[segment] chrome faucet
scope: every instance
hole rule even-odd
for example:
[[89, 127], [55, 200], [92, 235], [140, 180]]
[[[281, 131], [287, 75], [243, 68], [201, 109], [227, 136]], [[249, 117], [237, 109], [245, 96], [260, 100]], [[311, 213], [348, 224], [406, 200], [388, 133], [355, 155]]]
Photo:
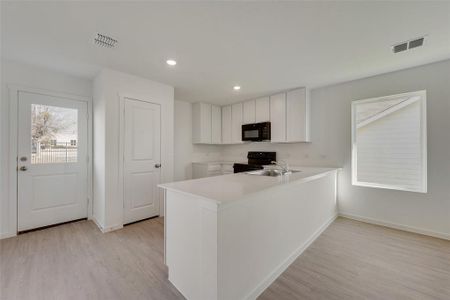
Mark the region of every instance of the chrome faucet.
[[[280, 161], [271, 161], [271, 164], [275, 165], [279, 167], [280, 167], [282, 173], [286, 173], [289, 172], [289, 167], [288, 163], [282, 160], [278, 160]], [[281, 161], [281, 165], [280, 163]]]

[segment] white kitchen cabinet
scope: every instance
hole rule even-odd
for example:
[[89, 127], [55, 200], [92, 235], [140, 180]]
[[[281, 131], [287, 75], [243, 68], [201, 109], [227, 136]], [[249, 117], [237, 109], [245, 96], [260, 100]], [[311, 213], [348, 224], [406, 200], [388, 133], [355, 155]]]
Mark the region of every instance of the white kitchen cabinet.
[[242, 143], [242, 133], [243, 111], [243, 104], [241, 103], [237, 103], [233, 104], [231, 108], [232, 108], [231, 137], [231, 141], [233, 144]]
[[256, 123], [255, 120], [255, 100], [251, 100], [243, 103], [243, 124], [249, 124]]
[[270, 121], [270, 98], [268, 97], [263, 97], [255, 100], [255, 123], [266, 122]]
[[271, 143], [310, 142], [310, 101], [308, 91], [304, 88], [298, 89], [252, 100], [222, 107], [205, 103], [197, 103], [193, 104], [193, 144], [237, 144], [242, 143], [242, 125], [245, 124], [257, 123], [271, 121]]
[[211, 110], [211, 139], [211, 143], [214, 144], [221, 144], [222, 142], [222, 119], [221, 108], [220, 106], [212, 105]]
[[192, 162], [192, 178], [195, 179], [207, 177], [217, 176], [221, 175], [232, 174], [234, 171], [232, 162]]
[[222, 144], [231, 144], [232, 142], [232, 109], [231, 105], [227, 105], [229, 106], [223, 106], [222, 109]]
[[192, 166], [192, 178], [195, 179], [207, 177], [217, 176], [222, 175], [222, 167], [220, 162], [215, 163], [211, 162], [211, 163], [206, 162], [204, 163], [193, 163]]
[[211, 104], [203, 103], [194, 103], [192, 107], [192, 140], [194, 144], [211, 144], [211, 108], [212, 108]]
[[279, 93], [270, 97], [270, 111], [271, 133], [271, 142], [275, 143], [278, 142], [286, 142], [286, 93]]
[[310, 130], [309, 126], [310, 122], [310, 100], [308, 92], [305, 88], [301, 88], [287, 92], [286, 97], [286, 142], [310, 142]]
[[224, 175], [228, 174], [232, 174], [234, 173], [234, 169], [233, 167], [234, 163], [232, 162], [222, 162], [221, 164], [222, 168], [221, 168], [223, 176]]

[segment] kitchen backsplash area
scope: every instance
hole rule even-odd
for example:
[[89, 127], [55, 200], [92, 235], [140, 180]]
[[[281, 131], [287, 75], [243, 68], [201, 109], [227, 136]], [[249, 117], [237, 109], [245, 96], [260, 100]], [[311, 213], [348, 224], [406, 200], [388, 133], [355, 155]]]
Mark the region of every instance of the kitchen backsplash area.
[[277, 154], [277, 160], [281, 160], [285, 161], [291, 165], [306, 166], [334, 166], [339, 165], [343, 158], [338, 156], [336, 152], [332, 153], [328, 153], [328, 151], [320, 151], [317, 145], [313, 145], [312, 143], [277, 144], [265, 143], [246, 143], [248, 144], [236, 145], [228, 145], [222, 147], [221, 158], [225, 161], [241, 161], [246, 160], [246, 158], [248, 151], [275, 151]]

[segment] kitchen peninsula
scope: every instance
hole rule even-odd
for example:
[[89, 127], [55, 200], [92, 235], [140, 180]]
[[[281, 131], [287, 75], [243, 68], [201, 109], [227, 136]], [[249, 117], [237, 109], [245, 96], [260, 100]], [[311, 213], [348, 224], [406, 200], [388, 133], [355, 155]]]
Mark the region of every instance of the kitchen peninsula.
[[319, 168], [303, 167], [294, 169], [300, 172], [274, 177], [240, 173], [164, 184], [158, 185], [164, 189], [165, 201], [165, 261], [169, 271], [169, 279], [187, 299], [223, 300], [254, 299], [280, 275], [314, 240], [337, 216], [336, 197], [336, 180], [338, 168]]

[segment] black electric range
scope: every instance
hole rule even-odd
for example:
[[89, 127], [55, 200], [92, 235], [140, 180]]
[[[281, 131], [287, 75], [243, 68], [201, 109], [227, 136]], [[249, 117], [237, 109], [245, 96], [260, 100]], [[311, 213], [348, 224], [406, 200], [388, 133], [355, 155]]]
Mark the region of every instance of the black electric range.
[[276, 152], [251, 151], [249, 151], [247, 156], [248, 160], [248, 164], [240, 163], [236, 163], [233, 165], [234, 173], [237, 173], [250, 171], [262, 169], [264, 165], [269, 165], [273, 162], [271, 161], [276, 161]]

